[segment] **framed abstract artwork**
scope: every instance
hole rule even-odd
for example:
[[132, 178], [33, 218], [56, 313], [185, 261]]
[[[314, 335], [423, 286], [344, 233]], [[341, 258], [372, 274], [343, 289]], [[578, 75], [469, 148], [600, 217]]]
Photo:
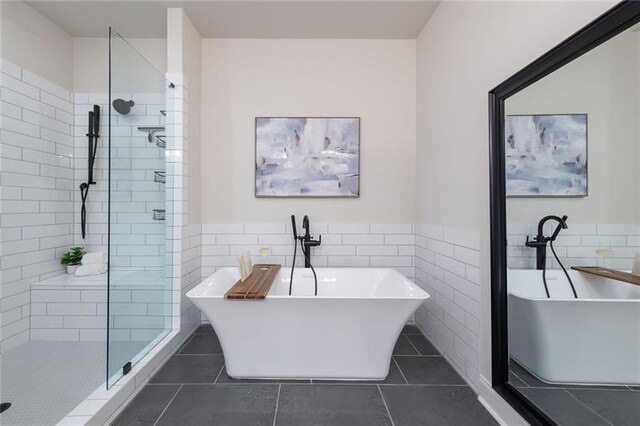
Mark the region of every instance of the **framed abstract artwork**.
[[360, 119], [352, 117], [343, 118], [321, 117], [298, 118], [294, 117], [257, 117], [255, 123], [255, 197], [358, 197], [360, 193]]
[[558, 114], [554, 115], [510, 115], [506, 117], [505, 135], [506, 196], [511, 197], [584, 197], [588, 196], [587, 127], [587, 114]]

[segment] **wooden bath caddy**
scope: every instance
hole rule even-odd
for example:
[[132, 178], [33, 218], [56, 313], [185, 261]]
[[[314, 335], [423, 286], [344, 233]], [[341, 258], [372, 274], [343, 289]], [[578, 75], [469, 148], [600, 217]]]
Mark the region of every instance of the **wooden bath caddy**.
[[242, 300], [248, 300], [265, 299], [281, 267], [279, 264], [257, 264], [253, 266], [253, 272], [247, 277], [245, 281], [240, 280], [229, 289], [225, 294], [225, 299]]
[[573, 266], [572, 269], [585, 273], [628, 283], [640, 286], [640, 277], [629, 273], [606, 268], [601, 267], [587, 266], [581, 267], [577, 266]]

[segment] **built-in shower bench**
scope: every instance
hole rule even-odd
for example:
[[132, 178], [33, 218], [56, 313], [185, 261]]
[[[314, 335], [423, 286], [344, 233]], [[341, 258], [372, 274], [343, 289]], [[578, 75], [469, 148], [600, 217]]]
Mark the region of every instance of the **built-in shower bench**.
[[74, 275], [62, 274], [58, 275], [36, 282], [32, 284], [32, 289], [36, 288], [49, 289], [58, 288], [56, 289], [73, 288], [94, 288], [106, 285], [107, 273], [95, 276], [87, 276], [79, 277]]
[[65, 274], [61, 274], [32, 284], [31, 289], [31, 340], [93, 341], [106, 339], [107, 274], [95, 276], [79, 277]]
[[30, 304], [31, 324], [31, 340], [96, 341], [106, 340], [107, 316], [107, 296], [109, 292], [109, 325], [113, 330], [118, 329], [117, 336], [124, 340], [141, 338], [146, 329], [164, 328], [165, 314], [171, 311], [171, 292], [168, 292], [163, 270], [120, 270], [111, 272], [109, 291], [107, 291], [107, 274], [95, 276], [77, 277], [72, 275], [62, 274], [31, 284], [31, 300]]

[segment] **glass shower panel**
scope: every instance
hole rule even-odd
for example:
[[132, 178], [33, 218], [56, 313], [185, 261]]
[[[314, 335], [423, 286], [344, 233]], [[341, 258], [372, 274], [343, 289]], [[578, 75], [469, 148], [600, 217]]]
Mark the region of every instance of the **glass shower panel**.
[[166, 203], [166, 147], [167, 133], [165, 129], [167, 96], [173, 85], [125, 40], [118, 33], [110, 32], [109, 146], [110, 164], [109, 187], [109, 245], [107, 386], [111, 387], [118, 380], [165, 336], [171, 328], [171, 270], [167, 248], [167, 230], [169, 226]]

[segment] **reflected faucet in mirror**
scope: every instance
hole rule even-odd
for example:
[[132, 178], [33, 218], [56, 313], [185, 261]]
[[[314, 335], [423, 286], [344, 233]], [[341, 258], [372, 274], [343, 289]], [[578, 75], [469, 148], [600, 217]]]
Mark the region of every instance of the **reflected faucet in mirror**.
[[[568, 227], [567, 222], [568, 216], [565, 215], [561, 218], [555, 215], [548, 215], [541, 219], [538, 224], [538, 231], [532, 242], [527, 235], [525, 246], [533, 248], [536, 248], [536, 270], [544, 270], [546, 266], [546, 250], [548, 242], [554, 242], [562, 229], [567, 229]], [[551, 237], [544, 237], [544, 225], [550, 220], [554, 220], [558, 222], [558, 224], [554, 232]]]
[[[561, 217], [554, 215], [549, 215], [542, 218], [538, 224], [538, 233], [532, 242], [527, 235], [525, 246], [535, 248], [537, 252], [537, 261], [536, 270], [542, 270], [542, 278], [547, 298], [551, 298], [546, 278], [546, 249], [548, 243], [553, 255], [559, 265], [562, 269], [570, 285], [575, 298], [578, 297], [573, 283], [566, 269], [555, 252], [553, 245], [562, 229], [568, 229], [567, 222], [568, 216], [564, 215]], [[544, 237], [544, 226], [548, 220], [554, 220], [559, 223], [550, 237]]]

